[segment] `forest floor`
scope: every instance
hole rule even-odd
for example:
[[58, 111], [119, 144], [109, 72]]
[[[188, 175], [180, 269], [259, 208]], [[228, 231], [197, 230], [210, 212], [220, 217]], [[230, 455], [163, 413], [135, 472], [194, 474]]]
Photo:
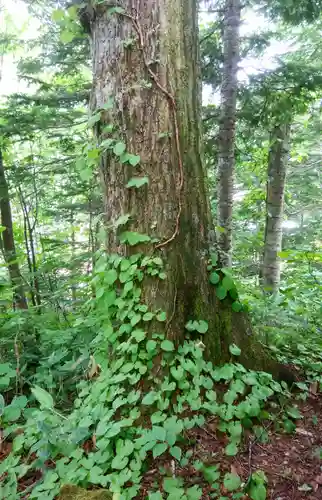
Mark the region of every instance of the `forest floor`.
[[[219, 464], [221, 473], [231, 472], [239, 474], [245, 484], [253, 472], [263, 471], [268, 479], [267, 494], [267, 500], [322, 500], [322, 397], [311, 395], [307, 401], [299, 404], [299, 409], [303, 418], [297, 421], [295, 432], [291, 434], [274, 431], [273, 426], [266, 427], [269, 439], [265, 444], [259, 443], [253, 435], [245, 435], [239, 454], [233, 457], [227, 457], [223, 451], [227, 443], [227, 438], [221, 433], [216, 433], [216, 420], [210, 419], [204, 427], [191, 430], [186, 437], [189, 441], [189, 450], [193, 451], [192, 462], [198, 460], [208, 465]], [[174, 471], [171, 457], [163, 456], [154, 461], [150, 469], [146, 474], [142, 483], [140, 499], [146, 499], [149, 490], [162, 489], [162, 483], [164, 476], [159, 473], [160, 469], [171, 475], [175, 473], [176, 477], [183, 477], [185, 486], [191, 486], [198, 484], [203, 490], [203, 500], [212, 499], [211, 488], [202, 477], [192, 466], [182, 467], [176, 466]], [[23, 491], [39, 480], [40, 473], [26, 477], [25, 481], [21, 481], [19, 491]], [[11, 443], [4, 442], [0, 450], [0, 462], [11, 452]], [[227, 498], [232, 498], [232, 494], [226, 491], [222, 485], [221, 494]], [[249, 499], [248, 495], [244, 495], [243, 500]]]
[[[269, 438], [267, 444], [259, 444], [254, 436], [246, 435], [240, 453], [233, 457], [227, 457], [223, 451], [228, 442], [223, 435], [219, 437], [216, 432], [216, 422], [212, 419], [202, 428], [189, 431], [189, 436], [195, 443], [193, 450], [193, 459], [202, 461], [208, 465], [215, 464], [220, 464], [220, 470], [224, 473], [228, 472], [237, 473], [245, 484], [253, 472], [263, 471], [268, 479], [267, 494], [267, 500], [322, 500], [322, 397], [312, 395], [306, 402], [298, 405], [303, 418], [297, 421], [295, 432], [291, 434], [277, 432], [272, 429], [266, 428]], [[173, 465], [170, 460], [158, 461], [145, 477], [143, 484], [141, 499], [147, 498], [147, 492], [155, 489], [155, 484], [158, 480], [158, 471], [161, 465], [170, 472]], [[185, 485], [190, 485], [198, 484], [198, 472], [193, 468], [188, 466], [184, 468], [176, 468], [175, 473], [177, 477], [183, 477]], [[209, 483], [205, 483], [200, 475], [200, 485], [203, 489], [204, 494], [202, 499], [207, 500], [213, 498], [209, 493]], [[221, 494], [231, 499], [232, 494], [225, 491], [222, 485]], [[245, 495], [244, 500], [249, 499], [249, 496]], [[162, 482], [160, 477], [160, 487]]]

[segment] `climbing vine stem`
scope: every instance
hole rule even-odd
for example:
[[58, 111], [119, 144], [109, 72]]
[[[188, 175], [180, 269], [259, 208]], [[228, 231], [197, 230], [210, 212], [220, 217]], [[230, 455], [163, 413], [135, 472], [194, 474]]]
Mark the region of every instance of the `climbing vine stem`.
[[144, 65], [150, 77], [158, 88], [167, 99], [171, 108], [173, 117], [173, 121], [175, 132], [175, 141], [178, 159], [179, 174], [178, 179], [178, 210], [176, 218], [175, 228], [171, 236], [156, 245], [155, 249], [161, 248], [167, 245], [174, 240], [179, 233], [180, 218], [182, 211], [182, 194], [184, 182], [184, 176], [182, 155], [181, 151], [179, 129], [177, 115], [177, 107], [175, 98], [172, 90], [168, 91], [160, 82], [157, 75], [151, 68], [147, 59], [145, 48], [144, 38], [141, 25], [140, 24], [138, 14], [132, 15], [125, 11], [117, 10], [116, 13], [126, 18], [130, 19], [138, 37], [139, 45], [142, 55]]

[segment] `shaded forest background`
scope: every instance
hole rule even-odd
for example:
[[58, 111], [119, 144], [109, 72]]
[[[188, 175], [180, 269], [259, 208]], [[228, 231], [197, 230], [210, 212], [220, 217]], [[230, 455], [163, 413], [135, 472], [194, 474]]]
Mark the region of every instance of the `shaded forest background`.
[[[322, 276], [321, 117], [322, 78], [321, 3], [312, 1], [210, 2], [199, 4], [199, 32], [190, 26], [190, 42], [197, 39], [204, 99], [200, 110], [202, 159], [182, 141], [185, 121], [180, 113], [171, 115], [172, 102], [163, 90], [164, 103], [153, 93], [159, 58], [125, 76], [143, 103], [151, 99], [170, 129], [158, 130], [158, 159], [173, 155], [175, 168], [200, 161], [197, 189], [183, 188], [180, 229], [176, 231], [177, 212], [172, 213], [170, 190], [160, 200], [173, 223], [159, 239], [144, 235], [152, 210], [139, 190], [149, 189], [157, 167], [151, 161], [138, 175], [127, 179], [127, 197], [122, 208], [137, 205], [141, 223], [134, 222], [126, 209], [116, 217], [108, 217], [108, 203], [121, 197], [118, 182], [99, 173], [103, 166], [109, 173], [125, 164], [133, 169], [144, 164], [144, 151], [130, 126], [125, 131], [111, 95], [100, 108], [94, 101], [98, 52], [90, 46], [94, 31], [99, 39], [100, 15], [108, 22], [123, 23], [124, 2], [105, 13], [105, 2], [65, 2], [26, 1], [30, 18], [40, 27], [34, 38], [26, 40], [9, 9], [1, 5], [0, 70], [2, 81], [6, 80], [6, 61], [14, 56], [24, 91], [1, 96], [0, 137], [0, 328], [0, 409], [3, 443], [10, 443], [0, 468], [2, 498], [54, 498], [67, 482], [86, 488], [107, 488], [115, 499], [137, 498], [147, 460], [168, 454], [179, 463], [184, 457], [189, 463], [189, 444], [176, 437], [196, 426], [203, 427], [207, 411], [220, 421], [217, 429], [228, 437], [224, 447], [229, 457], [236, 455], [247, 425], [260, 427], [261, 440], [273, 400], [274, 423], [289, 404], [291, 383], [300, 401], [318, 393], [322, 382], [321, 301]], [[223, 498], [266, 499], [267, 481], [251, 473], [244, 483], [234, 469], [224, 475]], [[204, 488], [173, 482], [168, 488], [148, 485], [145, 498], [207, 498]], [[207, 197], [212, 217], [197, 213], [216, 237], [207, 248], [208, 277], [198, 260], [205, 241], [188, 216]], [[300, 419], [298, 405], [280, 420], [282, 432], [295, 432], [294, 420]], [[131, 35], [123, 37], [122, 46], [134, 54], [138, 30], [127, 28]], [[189, 102], [178, 82], [172, 83], [173, 102]], [[123, 84], [112, 64], [105, 75], [120, 90]], [[286, 371], [271, 370], [278, 380], [253, 369], [269, 369], [267, 358]], [[222, 400], [215, 402], [213, 382], [227, 387]], [[142, 411], [143, 406], [155, 408], [147, 428], [156, 435], [151, 437], [142, 422], [150, 410]], [[217, 483], [217, 468], [203, 474], [210, 485]], [[160, 247], [161, 253], [144, 255], [146, 243]], [[159, 174], [165, 186], [172, 186], [172, 175]], [[146, 348], [129, 348], [123, 336]], [[180, 342], [179, 330], [189, 332], [189, 341]], [[210, 282], [213, 298], [201, 293]], [[258, 30], [244, 26], [261, 19]], [[267, 58], [276, 45], [282, 53]], [[149, 387], [149, 372], [159, 389]], [[176, 64], [169, 54], [169, 75]], [[113, 239], [125, 225], [122, 240]], [[177, 128], [183, 154], [175, 141]], [[178, 34], [187, 24], [178, 20]], [[194, 80], [188, 90], [195, 89], [199, 65]], [[240, 355], [250, 371], [237, 362]], [[229, 416], [238, 403], [243, 407]], [[146, 79], [137, 79], [148, 68]], [[162, 285], [150, 285], [155, 277]], [[128, 429], [119, 423], [128, 420]], [[172, 373], [165, 373], [168, 362]]]

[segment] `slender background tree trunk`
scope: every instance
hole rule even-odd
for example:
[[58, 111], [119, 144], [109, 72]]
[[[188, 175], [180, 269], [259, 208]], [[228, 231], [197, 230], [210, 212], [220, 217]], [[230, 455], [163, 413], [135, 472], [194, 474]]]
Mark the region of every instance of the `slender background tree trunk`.
[[0, 149], [0, 203], [1, 225], [7, 228], [1, 233], [2, 245], [3, 251], [13, 289], [13, 307], [19, 309], [27, 309], [27, 302], [23, 288], [22, 279], [17, 258], [14, 239], [12, 215], [10, 201], [8, 184], [5, 175], [2, 152]]
[[[164, 329], [168, 337], [179, 343], [184, 340], [186, 321], [193, 319], [206, 320], [210, 328], [204, 338], [207, 355], [215, 362], [224, 361], [229, 356], [228, 347], [231, 342], [239, 343], [250, 366], [270, 368], [268, 360], [254, 341], [247, 319], [242, 313], [233, 313], [229, 299], [222, 301], [217, 300], [214, 286], [210, 285], [207, 267], [210, 249], [215, 239], [206, 186], [206, 176], [200, 153], [200, 96], [197, 9], [197, 0], [139, 0], [135, 2], [125, 0], [120, 3], [126, 13], [107, 15], [107, 9], [103, 4], [96, 7], [91, 27], [94, 78], [91, 105], [93, 112], [103, 108], [110, 98], [114, 98], [114, 109], [110, 112], [103, 112], [97, 130], [99, 142], [107, 138], [104, 127], [111, 122], [130, 154], [140, 155], [140, 163], [134, 167], [116, 160], [115, 155], [106, 154], [102, 156], [101, 166], [107, 222], [108, 227], [122, 215], [130, 213], [131, 219], [125, 230], [147, 234], [159, 242], [153, 246], [148, 244], [138, 249], [162, 256], [166, 266], [167, 280], [147, 280], [144, 285], [142, 299], [153, 308], [166, 311], [167, 319]], [[126, 254], [130, 250], [119, 242], [117, 235], [109, 232], [108, 251]], [[125, 187], [133, 176], [147, 178], [149, 182], [138, 189]]]
[[32, 225], [30, 218], [30, 210], [27, 203], [21, 187], [20, 185], [18, 189], [21, 206], [23, 214], [24, 224], [24, 230], [25, 244], [27, 256], [28, 265], [30, 274], [32, 301], [34, 306], [38, 307], [38, 313], [42, 312], [41, 311], [41, 297], [36, 256], [35, 241], [34, 241], [36, 218]]
[[71, 275], [70, 277], [71, 283], [72, 305], [73, 309], [76, 305], [77, 297], [77, 288], [75, 283], [73, 279], [73, 277], [76, 267], [75, 263], [76, 251], [76, 237], [74, 223], [74, 214], [73, 209], [71, 209], [70, 214], [70, 219], [71, 241], [71, 257], [72, 261], [71, 270]]
[[237, 76], [239, 57], [239, 47], [240, 43], [239, 34], [239, 30], [241, 19], [241, 7], [240, 0], [226, 0], [225, 6], [223, 36], [223, 55], [224, 61], [223, 68], [221, 92], [221, 104], [220, 119], [218, 141], [218, 179], [217, 190], [218, 208], [217, 213], [219, 229], [218, 234], [218, 243], [222, 264], [226, 267], [231, 267], [232, 241], [232, 223], [235, 153], [236, 104], [238, 84]]
[[266, 215], [265, 235], [264, 248], [262, 271], [262, 281], [265, 292], [274, 293], [278, 290], [280, 282], [280, 259], [278, 255], [282, 247], [282, 227], [284, 211], [284, 199], [285, 185], [289, 148], [290, 124], [283, 124], [275, 127], [271, 134], [267, 178]]

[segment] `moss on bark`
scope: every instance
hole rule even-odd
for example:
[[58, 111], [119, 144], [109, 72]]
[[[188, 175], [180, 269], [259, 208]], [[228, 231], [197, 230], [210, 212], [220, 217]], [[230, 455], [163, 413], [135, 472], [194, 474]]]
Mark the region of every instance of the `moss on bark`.
[[109, 491], [101, 489], [92, 491], [89, 491], [74, 485], [64, 485], [61, 489], [60, 494], [57, 500], [112, 500], [113, 496]]

